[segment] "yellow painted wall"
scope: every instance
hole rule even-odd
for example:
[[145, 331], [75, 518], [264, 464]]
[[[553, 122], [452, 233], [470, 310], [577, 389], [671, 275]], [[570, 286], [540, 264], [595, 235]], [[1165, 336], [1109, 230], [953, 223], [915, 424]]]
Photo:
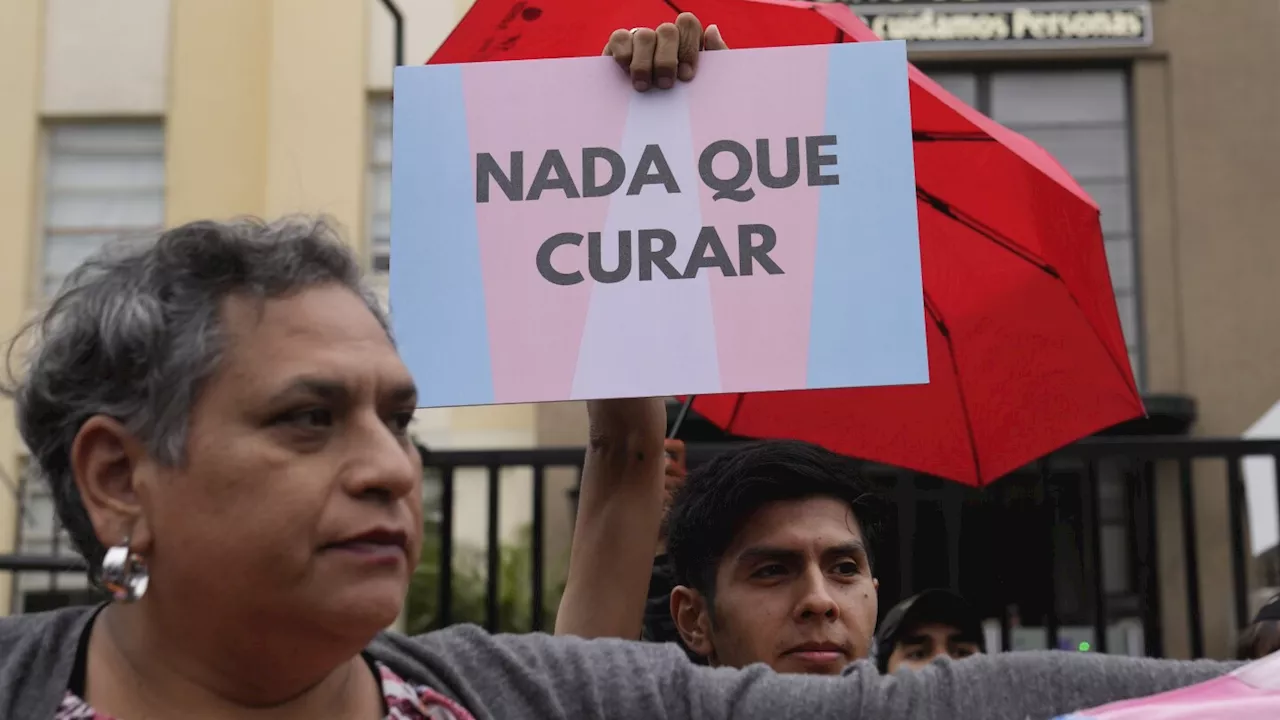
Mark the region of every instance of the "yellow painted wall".
[[[5, 345], [24, 322], [33, 279], [32, 238], [34, 234], [39, 136], [39, 106], [41, 91], [41, 56], [43, 32], [42, 2], [0, 2], [0, 180], [0, 335]], [[17, 485], [17, 461], [20, 444], [15, 425], [12, 404], [0, 397], [0, 479], [6, 482], [0, 485], [0, 553], [10, 553], [16, 536], [17, 500], [12, 490]], [[0, 572], [0, 616], [8, 613], [11, 600], [11, 576]]]
[[269, 54], [271, 0], [172, 0], [169, 105], [166, 120], [166, 224], [173, 225], [201, 218], [265, 214], [268, 75], [264, 72]]
[[[81, 0], [43, 0], [45, 11], [42, 112], [58, 117], [111, 114], [126, 116], [163, 114], [166, 102], [166, 78], [171, 0], [129, 0], [125, 2], [85, 2]], [[37, 5], [39, 0], [24, 0]]]
[[175, 224], [195, 219], [250, 214], [271, 218], [290, 213], [327, 213], [337, 220], [358, 248], [363, 247], [363, 207], [367, 157], [366, 14], [362, 4], [338, 0], [173, 0], [170, 104], [167, 116], [167, 223]]
[[265, 213], [271, 217], [294, 212], [324, 212], [336, 219], [363, 254], [365, 227], [363, 208], [368, 144], [366, 72], [367, 14], [363, 3], [350, 0], [271, 0], [271, 52], [266, 72], [269, 78], [266, 155]]

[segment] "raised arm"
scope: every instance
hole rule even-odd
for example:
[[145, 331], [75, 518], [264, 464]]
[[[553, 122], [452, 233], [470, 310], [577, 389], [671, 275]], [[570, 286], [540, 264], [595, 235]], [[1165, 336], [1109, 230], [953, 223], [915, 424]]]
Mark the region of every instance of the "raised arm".
[[639, 638], [662, 512], [664, 469], [665, 404], [659, 398], [645, 399], [596, 401], [589, 403], [590, 427], [567, 582], [557, 614], [555, 634], [588, 637]]

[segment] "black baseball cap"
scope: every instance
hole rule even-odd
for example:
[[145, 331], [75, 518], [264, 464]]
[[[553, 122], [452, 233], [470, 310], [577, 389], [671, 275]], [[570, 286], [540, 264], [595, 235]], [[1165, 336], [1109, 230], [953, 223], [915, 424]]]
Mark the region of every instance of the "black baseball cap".
[[1266, 621], [1280, 621], [1280, 596], [1276, 596], [1260, 609], [1253, 622], [1256, 623]]
[[976, 643], [985, 653], [985, 639], [979, 616], [969, 603], [957, 594], [945, 589], [930, 589], [902, 601], [888, 611], [876, 632], [876, 663], [882, 673], [887, 671], [889, 658], [901, 637], [906, 633], [925, 624], [940, 624], [957, 628], [963, 639]]

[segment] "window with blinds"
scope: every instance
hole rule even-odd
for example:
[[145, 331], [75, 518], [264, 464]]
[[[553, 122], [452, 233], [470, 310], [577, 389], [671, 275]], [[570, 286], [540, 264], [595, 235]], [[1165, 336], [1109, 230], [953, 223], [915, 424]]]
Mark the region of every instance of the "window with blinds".
[[387, 273], [390, 263], [390, 213], [391, 191], [392, 121], [392, 102], [388, 97], [372, 100], [370, 107], [371, 146], [369, 154], [368, 231], [371, 269], [376, 273]]
[[163, 125], [158, 122], [117, 123], [54, 124], [47, 128], [46, 145], [43, 232], [43, 289], [46, 296], [55, 292], [69, 272], [109, 241], [149, 235], [162, 227], [164, 218], [165, 173]]
[[1042, 146], [1062, 164], [1100, 206], [1105, 247], [1120, 318], [1134, 373], [1140, 387], [1144, 384], [1136, 264], [1136, 236], [1133, 219], [1133, 186], [1130, 145], [1131, 120], [1129, 111], [1127, 73], [1122, 69], [1073, 69], [1067, 70], [974, 72], [932, 71], [930, 76], [963, 101]]

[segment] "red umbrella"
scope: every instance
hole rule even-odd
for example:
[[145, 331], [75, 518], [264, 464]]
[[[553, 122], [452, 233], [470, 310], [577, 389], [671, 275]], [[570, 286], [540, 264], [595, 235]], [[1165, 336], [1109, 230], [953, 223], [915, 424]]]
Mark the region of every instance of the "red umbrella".
[[[1144, 412], [1128, 360], [1105, 256], [1098, 207], [1058, 163], [1037, 145], [971, 109], [912, 66], [909, 74], [931, 383], [919, 386], [699, 396], [692, 408], [727, 431], [742, 436], [804, 439], [843, 453], [977, 485], [984, 484], [1064, 445]], [[715, 22], [732, 48], [872, 41], [878, 38], [843, 4], [756, 0], [630, 0], [625, 3], [601, 3], [594, 0], [479, 0], [431, 62], [598, 55], [612, 29], [670, 22], [678, 11], [692, 11], [706, 23]]]
[[436, 64], [590, 56], [601, 54], [611, 32], [621, 27], [651, 27], [673, 20], [678, 12], [661, 0], [596, 1], [592, 0], [475, 0], [472, 7], [427, 63]]

